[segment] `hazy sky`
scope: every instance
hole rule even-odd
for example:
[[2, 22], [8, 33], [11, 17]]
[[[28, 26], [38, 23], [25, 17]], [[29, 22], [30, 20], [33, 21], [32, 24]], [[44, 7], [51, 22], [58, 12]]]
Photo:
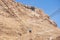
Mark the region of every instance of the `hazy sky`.
[[[60, 8], [60, 0], [16, 0], [18, 2], [22, 3], [27, 5], [35, 6], [35, 7], [39, 8], [45, 11], [43, 11], [51, 17], [52, 20], [54, 20], [57, 24], [59, 26], [60, 29], [60, 9], [59, 12], [56, 12], [56, 10], [58, 10]], [[50, 16], [51, 15], [53, 14], [53, 16]], [[54, 14], [53, 13], [54, 13]]]

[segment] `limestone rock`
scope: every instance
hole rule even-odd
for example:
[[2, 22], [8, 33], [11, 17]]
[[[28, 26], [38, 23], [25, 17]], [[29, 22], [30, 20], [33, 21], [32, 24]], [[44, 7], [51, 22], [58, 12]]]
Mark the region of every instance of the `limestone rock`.
[[43, 14], [45, 13], [40, 9], [35, 7], [23, 5], [23, 4], [15, 2], [14, 0], [0, 0], [0, 40], [60, 40], [59, 37], [60, 39], [60, 29], [58, 29], [56, 23], [50, 20], [49, 16], [47, 14]]

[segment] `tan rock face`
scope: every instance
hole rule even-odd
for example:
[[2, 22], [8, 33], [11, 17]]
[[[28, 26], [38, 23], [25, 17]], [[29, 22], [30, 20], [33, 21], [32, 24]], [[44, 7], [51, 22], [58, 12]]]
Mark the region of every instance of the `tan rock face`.
[[60, 40], [60, 29], [58, 29], [56, 23], [49, 19], [49, 16], [45, 14], [44, 13], [43, 11], [37, 8], [30, 6], [26, 6], [19, 3], [15, 2], [12, 0], [0, 0], [0, 40]]

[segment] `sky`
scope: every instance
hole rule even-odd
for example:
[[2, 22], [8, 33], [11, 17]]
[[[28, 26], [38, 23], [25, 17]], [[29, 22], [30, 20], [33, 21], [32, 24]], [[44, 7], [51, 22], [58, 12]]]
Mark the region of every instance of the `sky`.
[[49, 15], [51, 19], [55, 21], [58, 26], [59, 29], [60, 27], [60, 0], [16, 0], [16, 2], [19, 2], [23, 4], [32, 6], [42, 9], [45, 13]]

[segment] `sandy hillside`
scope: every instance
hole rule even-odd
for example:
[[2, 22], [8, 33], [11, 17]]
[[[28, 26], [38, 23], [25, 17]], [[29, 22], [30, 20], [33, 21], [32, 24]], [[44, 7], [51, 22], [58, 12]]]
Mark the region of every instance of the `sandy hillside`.
[[46, 14], [40, 9], [35, 7], [24, 5], [20, 3], [18, 3], [13, 0], [0, 0], [0, 40], [60, 40], [60, 29], [57, 28], [57, 25], [54, 21], [50, 20], [49, 16]]

